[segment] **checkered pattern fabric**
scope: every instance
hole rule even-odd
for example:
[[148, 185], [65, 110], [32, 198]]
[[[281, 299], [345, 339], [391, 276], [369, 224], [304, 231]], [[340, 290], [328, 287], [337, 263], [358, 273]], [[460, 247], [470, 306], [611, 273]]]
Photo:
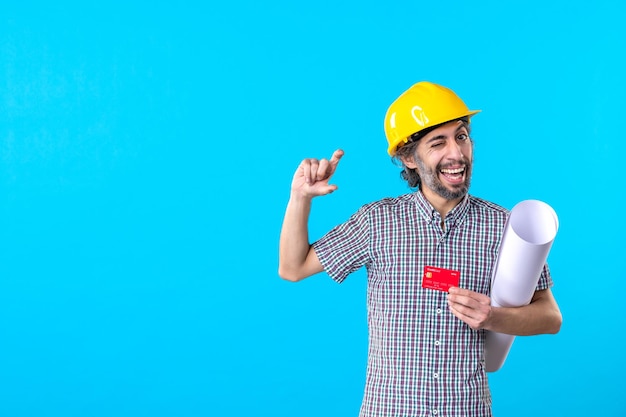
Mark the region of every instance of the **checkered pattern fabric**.
[[[369, 353], [365, 390], [360, 417], [458, 416], [466, 417], [491, 416], [491, 397], [484, 365], [485, 332], [473, 330], [449, 312], [446, 293], [420, 287], [424, 266], [432, 266], [460, 271], [460, 287], [489, 295], [491, 276], [508, 213], [504, 208], [469, 195], [446, 216], [444, 229], [441, 217], [419, 191], [394, 198], [388, 198], [365, 205], [346, 222], [334, 228], [313, 245], [326, 272], [336, 281], [341, 282], [351, 273], [365, 266], [368, 274], [367, 300], [369, 335]], [[543, 290], [552, 286], [550, 274], [546, 264], [537, 288]]]

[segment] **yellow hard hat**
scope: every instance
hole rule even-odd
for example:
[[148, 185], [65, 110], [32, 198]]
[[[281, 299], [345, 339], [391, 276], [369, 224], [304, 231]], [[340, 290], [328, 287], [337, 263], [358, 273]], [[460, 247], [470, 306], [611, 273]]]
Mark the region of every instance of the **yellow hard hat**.
[[424, 129], [463, 117], [470, 117], [481, 111], [479, 110], [471, 111], [459, 97], [450, 89], [434, 83], [424, 81], [416, 83], [396, 99], [387, 110], [384, 123], [385, 132], [389, 146], [388, 151], [389, 155], [394, 156], [397, 149], [407, 143], [410, 136]]

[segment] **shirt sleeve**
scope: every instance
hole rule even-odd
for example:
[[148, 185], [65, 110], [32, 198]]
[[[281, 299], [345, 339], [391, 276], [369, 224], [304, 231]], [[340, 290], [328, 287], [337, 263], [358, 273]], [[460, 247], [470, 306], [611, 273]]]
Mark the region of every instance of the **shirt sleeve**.
[[546, 263], [543, 268], [537, 285], [536, 290], [544, 290], [552, 287], [553, 286], [553, 282], [548, 264]]
[[341, 283], [351, 273], [357, 270], [368, 263], [370, 259], [370, 235], [369, 218], [366, 211], [363, 208], [351, 216], [349, 220], [335, 227], [312, 245], [326, 273], [336, 282]]

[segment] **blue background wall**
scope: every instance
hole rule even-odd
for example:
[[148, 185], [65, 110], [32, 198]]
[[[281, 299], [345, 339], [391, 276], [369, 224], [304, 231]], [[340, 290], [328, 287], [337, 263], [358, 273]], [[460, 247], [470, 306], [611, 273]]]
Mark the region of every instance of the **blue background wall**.
[[278, 236], [293, 171], [303, 157], [329, 157], [338, 146], [346, 151], [335, 180], [341, 190], [315, 202], [310, 226], [313, 240], [367, 202], [408, 191], [387, 155], [381, 120], [390, 101], [416, 81], [429, 80], [452, 87], [471, 107], [484, 110], [473, 122], [477, 158], [471, 193], [511, 208], [520, 200], [535, 198], [548, 202], [558, 213], [562, 225], [549, 257], [556, 284], [553, 290], [565, 318], [558, 336], [517, 337], [504, 368], [490, 377], [497, 416], [626, 415], [622, 378], [626, 364], [617, 336], [624, 332], [624, 209], [623, 62], [626, 49], [625, 6], [621, 1], [431, 2], [296, 2], [270, 1], [195, 2], [88, 5], [62, 2], [54, 7], [31, 3], [4, 7], [0, 15], [0, 415], [8, 417], [45, 416], [356, 416], [363, 389], [366, 358], [365, 273], [361, 270], [339, 286], [323, 274], [294, 285], [276, 276]]

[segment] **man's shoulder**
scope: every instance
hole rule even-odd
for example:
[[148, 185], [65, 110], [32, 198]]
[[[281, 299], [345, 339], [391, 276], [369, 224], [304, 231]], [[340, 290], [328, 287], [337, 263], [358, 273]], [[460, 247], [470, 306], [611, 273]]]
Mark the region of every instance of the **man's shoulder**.
[[497, 204], [487, 200], [477, 197], [470, 195], [469, 198], [470, 206], [475, 210], [486, 212], [489, 212], [495, 214], [501, 214], [507, 217], [509, 210]]
[[366, 204], [361, 207], [361, 211], [391, 210], [403, 209], [412, 206], [414, 203], [414, 197], [413, 193], [409, 193], [394, 197], [385, 197], [375, 201], [370, 202]]
[[414, 216], [414, 211], [416, 207], [415, 200], [415, 196], [411, 193], [392, 197], [384, 197], [374, 201], [365, 204], [360, 207], [357, 212], [353, 214], [353, 218], [365, 218], [373, 220], [377, 223], [401, 219], [406, 220]]

